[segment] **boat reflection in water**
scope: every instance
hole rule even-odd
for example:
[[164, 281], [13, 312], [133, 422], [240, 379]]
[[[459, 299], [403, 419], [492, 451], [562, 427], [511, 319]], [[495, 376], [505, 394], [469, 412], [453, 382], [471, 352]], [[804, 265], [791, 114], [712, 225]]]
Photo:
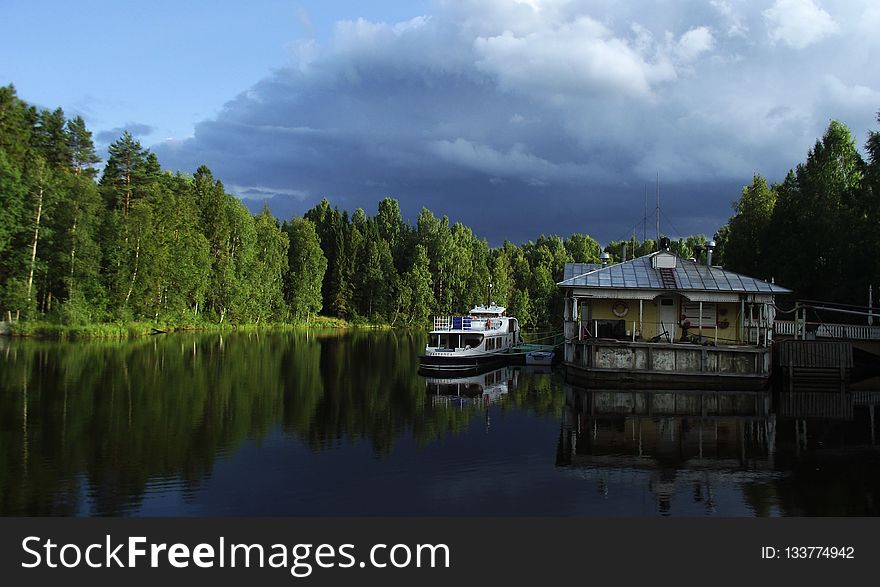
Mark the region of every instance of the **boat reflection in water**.
[[[726, 512], [741, 510], [759, 515], [877, 515], [875, 475], [866, 475], [856, 463], [878, 463], [873, 405], [880, 401], [880, 394], [852, 393], [800, 393], [586, 390], [567, 385], [556, 464], [567, 474], [595, 484], [596, 490], [608, 500], [611, 491], [617, 499], [639, 487], [654, 497], [654, 504], [644, 506], [662, 515], [712, 515], [717, 509]], [[840, 500], [842, 488], [856, 500]]]
[[477, 404], [487, 406], [492, 403], [501, 402], [505, 396], [516, 388], [518, 373], [514, 368], [504, 367], [496, 370], [472, 373], [468, 376], [460, 377], [443, 377], [429, 376], [425, 377], [427, 392], [432, 399], [433, 405], [457, 405], [461, 406]]

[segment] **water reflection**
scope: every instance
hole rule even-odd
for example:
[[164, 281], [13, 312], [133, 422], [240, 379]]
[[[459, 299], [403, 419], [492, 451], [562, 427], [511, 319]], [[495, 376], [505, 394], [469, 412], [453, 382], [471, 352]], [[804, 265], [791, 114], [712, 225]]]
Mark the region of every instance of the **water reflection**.
[[425, 337], [418, 333], [356, 331], [352, 332], [156, 336], [133, 341], [61, 343], [0, 339], [0, 515], [491, 515], [880, 515], [880, 461], [877, 449], [877, 386], [831, 394], [698, 393], [587, 391], [564, 385], [562, 375], [549, 369], [509, 367], [456, 380], [421, 377], [416, 368]]
[[680, 392], [588, 390], [565, 386], [566, 401], [557, 453], [557, 465], [592, 486], [606, 499], [612, 491], [627, 493], [634, 487], [647, 490], [659, 515], [715, 514], [721, 506], [727, 514], [743, 504], [755, 515], [877, 515], [880, 484], [880, 454], [877, 450], [875, 406], [880, 400], [880, 392], [800, 392], [772, 394], [760, 392]]
[[[193, 492], [210, 476], [215, 459], [236, 450], [245, 439], [262, 439], [278, 427], [318, 451], [346, 436], [369, 438], [376, 453], [388, 452], [397, 434], [407, 427], [428, 438], [433, 434], [431, 421], [412, 421], [412, 415], [421, 412], [424, 400], [414, 372], [416, 344], [404, 334], [339, 336], [298, 333], [286, 335], [245, 334], [230, 336], [160, 336], [136, 341], [73, 343], [13, 341], [0, 350], [0, 513], [117, 515], [132, 510], [143, 498], [147, 484], [171, 478], [178, 480], [185, 494]], [[91, 511], [79, 509], [87, 501]]]
[[[217, 461], [230, 458], [250, 442], [262, 443], [281, 438], [320, 454], [366, 443], [375, 457], [384, 459], [403, 439], [410, 438], [421, 448], [468, 429], [475, 412], [437, 404], [426, 392], [425, 381], [417, 373], [417, 357], [425, 341], [420, 333], [354, 331], [350, 332], [156, 336], [138, 340], [66, 343], [0, 339], [0, 514], [51, 515], [119, 515], [141, 511], [146, 499], [172, 490], [192, 501], [212, 478]], [[563, 400], [549, 381], [527, 381], [522, 394], [508, 402], [511, 408], [558, 415]], [[484, 374], [490, 398], [501, 395], [500, 386], [508, 382], [508, 395], [515, 385], [515, 373]], [[264, 471], [247, 469], [241, 476], [258, 478]]]
[[485, 406], [502, 401], [509, 392], [515, 390], [518, 377], [518, 371], [508, 367], [475, 373], [469, 376], [447, 377], [426, 376], [425, 380], [428, 393], [434, 405], [481, 405]]

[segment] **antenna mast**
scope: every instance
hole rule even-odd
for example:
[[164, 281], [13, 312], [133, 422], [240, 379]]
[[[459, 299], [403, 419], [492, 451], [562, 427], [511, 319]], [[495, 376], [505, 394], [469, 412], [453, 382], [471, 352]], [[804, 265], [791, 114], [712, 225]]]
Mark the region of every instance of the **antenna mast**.
[[656, 222], [657, 244], [657, 250], [660, 251], [660, 201], [659, 178], [659, 172], [657, 172], [656, 187], [656, 196], [657, 200], [656, 211]]

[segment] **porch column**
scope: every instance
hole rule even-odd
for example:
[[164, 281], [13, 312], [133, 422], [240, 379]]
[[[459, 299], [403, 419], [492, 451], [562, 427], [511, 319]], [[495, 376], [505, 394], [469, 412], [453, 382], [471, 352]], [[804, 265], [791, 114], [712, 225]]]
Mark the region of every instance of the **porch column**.
[[702, 323], [703, 311], [703, 303], [701, 300], [699, 303], [699, 318], [698, 323], [699, 335], [701, 339], [702, 337], [702, 327], [703, 321]]
[[765, 345], [765, 342], [761, 339], [761, 335], [766, 336], [765, 312], [766, 308], [764, 304], [759, 305], [759, 339], [757, 342], [762, 345]]
[[570, 300], [574, 298], [567, 298], [565, 299], [564, 308], [564, 320], [568, 322], [571, 318], [571, 309]]
[[572, 299], [572, 313], [573, 319], [576, 323], [577, 333], [577, 339], [582, 341], [582, 329], [580, 321], [578, 305], [578, 298], [574, 297]]
[[640, 337], [644, 340], [645, 338], [643, 324], [643, 301], [641, 298], [639, 301], [639, 329]]

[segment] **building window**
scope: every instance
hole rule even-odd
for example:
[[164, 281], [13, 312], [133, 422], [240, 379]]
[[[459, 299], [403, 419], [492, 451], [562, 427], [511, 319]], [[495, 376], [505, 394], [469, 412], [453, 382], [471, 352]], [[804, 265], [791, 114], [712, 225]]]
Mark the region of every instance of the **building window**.
[[[696, 302], [682, 302], [682, 313], [690, 324], [691, 329], [700, 327], [700, 303]], [[702, 305], [702, 327], [707, 328], [715, 328], [717, 318], [716, 303], [703, 302]]]

